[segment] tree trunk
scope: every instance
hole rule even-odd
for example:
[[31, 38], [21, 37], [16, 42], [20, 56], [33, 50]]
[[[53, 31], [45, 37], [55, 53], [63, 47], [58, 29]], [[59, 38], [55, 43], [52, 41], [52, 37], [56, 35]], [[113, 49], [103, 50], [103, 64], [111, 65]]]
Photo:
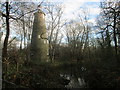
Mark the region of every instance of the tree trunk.
[[117, 45], [116, 32], [116, 13], [114, 13], [114, 24], [113, 28], [114, 38], [115, 48], [116, 56], [117, 54]]
[[24, 16], [24, 11], [22, 12], [23, 16], [23, 20], [22, 24], [23, 22], [23, 26], [24, 38], [24, 48], [26, 45], [26, 32], [25, 27], [25, 23], [24, 19], [25, 21]]
[[3, 45], [3, 49], [2, 56], [3, 62], [4, 60], [7, 56], [7, 48], [9, 36], [10, 32], [9, 23], [9, 2], [7, 0], [6, 5], [6, 34], [5, 39]]
[[3, 64], [4, 62], [3, 67], [3, 69], [4, 73], [3, 71], [4, 76], [4, 80], [6, 78], [7, 74], [7, 65], [8, 64], [4, 63], [7, 58], [7, 48], [9, 36], [10, 32], [9, 23], [9, 4], [8, 0], [7, 0], [6, 5], [6, 34], [5, 39], [3, 45], [2, 58]]

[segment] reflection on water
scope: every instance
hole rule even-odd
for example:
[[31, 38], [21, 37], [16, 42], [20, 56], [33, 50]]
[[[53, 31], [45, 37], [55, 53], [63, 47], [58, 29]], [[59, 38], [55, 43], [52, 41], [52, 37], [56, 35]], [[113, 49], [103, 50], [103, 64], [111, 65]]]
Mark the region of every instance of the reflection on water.
[[72, 76], [68, 74], [69, 75], [66, 74], [62, 75], [64, 74], [60, 74], [60, 76], [68, 80], [69, 80], [71, 81], [67, 84], [69, 85], [65, 85], [66, 88], [81, 88], [85, 87], [86, 83], [85, 83], [84, 79], [79, 77], [77, 78], [72, 75]]
[[80, 87], [84, 87], [86, 84], [83, 78], [78, 78], [78, 80]]

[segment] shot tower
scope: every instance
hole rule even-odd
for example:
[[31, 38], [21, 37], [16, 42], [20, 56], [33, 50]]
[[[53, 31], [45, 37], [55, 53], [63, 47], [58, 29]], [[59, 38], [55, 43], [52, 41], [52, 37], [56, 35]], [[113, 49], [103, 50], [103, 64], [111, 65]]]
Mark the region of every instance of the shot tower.
[[47, 57], [48, 51], [48, 45], [47, 41], [46, 37], [47, 39], [46, 32], [45, 18], [45, 14], [44, 13], [40, 8], [34, 15], [33, 31], [32, 33], [31, 44], [31, 52], [30, 57], [31, 55], [31, 60], [37, 63], [42, 62], [40, 61], [45, 61], [49, 58]]

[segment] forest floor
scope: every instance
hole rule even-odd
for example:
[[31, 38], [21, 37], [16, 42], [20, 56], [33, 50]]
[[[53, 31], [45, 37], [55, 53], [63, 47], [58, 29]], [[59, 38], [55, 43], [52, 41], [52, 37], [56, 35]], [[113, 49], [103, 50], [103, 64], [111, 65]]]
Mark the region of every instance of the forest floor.
[[53, 63], [47, 62], [49, 63], [42, 63], [38, 65], [36, 64], [31, 64], [29, 67], [29, 65], [25, 67], [21, 68], [19, 72], [15, 72], [11, 74], [7, 77], [7, 81], [14, 83], [14, 85], [12, 85], [9, 83], [3, 82], [3, 89], [4, 87], [7, 88], [33, 88], [31, 89], [38, 88], [65, 88], [65, 84], [67, 83], [67, 79], [60, 77], [60, 73], [65, 72], [67, 71], [65, 70], [69, 70], [69, 66], [70, 68], [72, 64], [72, 66], [74, 65], [75, 67], [76, 62], [57, 62], [59, 61]]
[[[65, 84], [66, 86], [68, 84], [68, 80], [62, 77], [60, 77], [60, 74], [67, 73], [69, 74], [74, 73], [77, 77], [81, 77], [81, 74], [84, 75], [85, 82], [89, 84], [89, 87], [96, 88], [96, 87], [99, 88], [101, 87], [106, 88], [120, 88], [120, 69], [118, 68], [111, 69], [97, 64], [93, 64], [93, 65], [89, 63], [84, 64], [84, 66], [75, 61], [57, 61], [52, 63], [48, 62], [47, 62], [39, 64], [40, 65], [34, 64], [28, 65], [20, 69], [19, 72], [16, 72], [16, 71], [8, 75], [6, 79], [8, 81], [14, 83], [13, 85], [9, 83], [3, 82], [3, 88], [29, 88], [34, 90], [36, 88], [65, 88]], [[82, 71], [81, 68], [82, 67], [86, 68], [86, 70]]]

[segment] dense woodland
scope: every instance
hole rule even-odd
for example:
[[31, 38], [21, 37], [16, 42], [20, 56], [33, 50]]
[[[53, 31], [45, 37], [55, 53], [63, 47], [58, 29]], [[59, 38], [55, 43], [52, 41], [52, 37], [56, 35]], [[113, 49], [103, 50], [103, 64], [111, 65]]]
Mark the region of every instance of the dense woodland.
[[[40, 88], [68, 88], [66, 87], [71, 81], [71, 79], [67, 79], [65, 75], [70, 75], [70, 77], [79, 78], [84, 79], [84, 84], [79, 87], [80, 88], [120, 88], [120, 1], [118, 0], [112, 2], [108, 1], [100, 2], [101, 11], [96, 21], [98, 25], [94, 26], [92, 23], [88, 22], [89, 14], [88, 10], [79, 9], [83, 13], [76, 12], [76, 19], [71, 20], [67, 20], [64, 18], [64, 6], [59, 3], [49, 2], [41, 2], [37, 3], [31, 2], [4, 2], [0, 3], [1, 6], [0, 11], [1, 24], [0, 31], [6, 37], [3, 39], [1, 39], [1, 46], [3, 46], [2, 51], [2, 82], [3, 88], [33, 88], [31, 89]], [[49, 50], [48, 51], [48, 60], [42, 61], [38, 63], [30, 58], [30, 51], [34, 18], [34, 13], [41, 9], [46, 14], [45, 17], [46, 30]], [[79, 88], [73, 85], [72, 88]]]

